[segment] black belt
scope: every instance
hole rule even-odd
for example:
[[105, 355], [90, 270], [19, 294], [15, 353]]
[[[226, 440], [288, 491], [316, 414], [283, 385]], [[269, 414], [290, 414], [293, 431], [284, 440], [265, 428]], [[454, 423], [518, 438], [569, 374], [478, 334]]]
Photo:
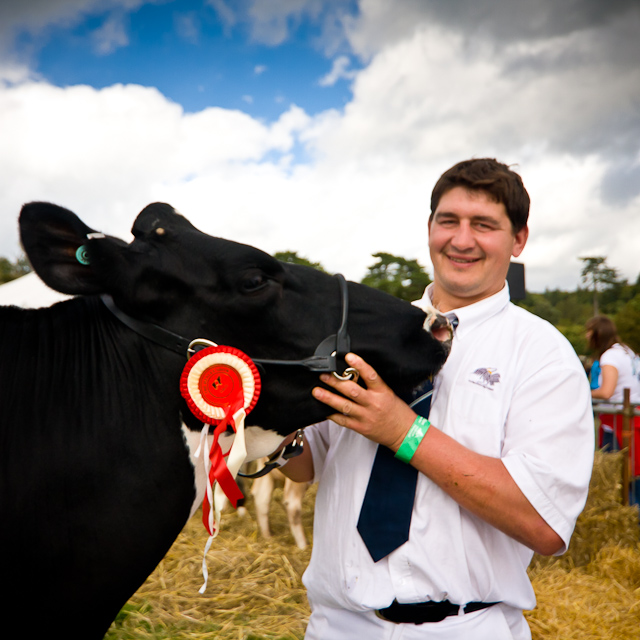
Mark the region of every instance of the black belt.
[[[452, 603], [448, 600], [401, 604], [395, 600], [390, 606], [384, 609], [376, 610], [376, 615], [385, 620], [396, 623], [406, 623], [421, 624], [431, 622], [438, 622], [443, 620], [447, 617], [459, 614], [460, 606]], [[464, 606], [463, 610], [465, 614], [484, 609], [499, 603], [495, 602], [486, 603], [484, 602], [470, 602]]]

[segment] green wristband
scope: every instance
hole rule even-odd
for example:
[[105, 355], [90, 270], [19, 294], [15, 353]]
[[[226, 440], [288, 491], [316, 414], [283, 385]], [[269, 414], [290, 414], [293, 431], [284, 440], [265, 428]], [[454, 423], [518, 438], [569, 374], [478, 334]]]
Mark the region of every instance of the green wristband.
[[417, 449], [427, 432], [431, 424], [426, 418], [418, 415], [415, 419], [398, 450], [395, 454], [395, 457], [408, 464], [411, 460]]

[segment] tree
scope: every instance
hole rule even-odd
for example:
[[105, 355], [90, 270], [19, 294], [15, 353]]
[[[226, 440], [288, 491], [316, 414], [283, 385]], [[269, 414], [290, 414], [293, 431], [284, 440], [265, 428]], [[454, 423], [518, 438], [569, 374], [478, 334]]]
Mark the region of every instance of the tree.
[[605, 288], [613, 286], [621, 283], [618, 277], [618, 273], [617, 269], [609, 267], [606, 263], [606, 257], [597, 256], [591, 257], [578, 258], [585, 263], [581, 273], [581, 280], [593, 294], [593, 316], [598, 315], [599, 311], [598, 298], [599, 291]]
[[432, 281], [422, 265], [416, 260], [410, 260], [382, 252], [372, 255], [379, 260], [368, 268], [368, 272], [362, 280], [362, 284], [376, 288], [408, 301], [416, 300], [422, 297], [425, 287]]
[[531, 293], [527, 293], [525, 299], [516, 302], [515, 304], [540, 317], [546, 320], [552, 324], [557, 325], [561, 318], [561, 316], [557, 309], [544, 294]]
[[585, 329], [584, 324], [566, 323], [562, 323], [557, 326], [557, 328], [567, 339], [571, 344], [578, 355], [585, 355], [589, 353], [589, 350], [585, 334]]
[[31, 270], [28, 260], [23, 255], [12, 262], [4, 257], [0, 257], [0, 284], [2, 284], [18, 278], [30, 272]]
[[614, 317], [614, 321], [621, 339], [633, 349], [636, 353], [640, 353], [640, 293], [623, 306]]
[[286, 251], [282, 252], [276, 252], [274, 255], [275, 258], [285, 263], [296, 264], [311, 267], [326, 273], [326, 271], [320, 263], [312, 262], [306, 258], [300, 256], [294, 251]]

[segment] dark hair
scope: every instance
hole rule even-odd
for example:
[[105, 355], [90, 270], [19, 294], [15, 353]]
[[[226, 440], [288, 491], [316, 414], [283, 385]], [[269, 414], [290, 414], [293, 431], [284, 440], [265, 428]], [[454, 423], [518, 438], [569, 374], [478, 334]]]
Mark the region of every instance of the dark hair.
[[597, 353], [598, 358], [612, 346], [616, 343], [622, 343], [618, 335], [615, 323], [609, 318], [605, 316], [594, 316], [586, 322], [586, 331], [590, 331], [591, 334], [588, 340], [590, 349]]
[[464, 160], [458, 163], [444, 173], [437, 182], [432, 192], [431, 201], [431, 220], [442, 196], [452, 189], [459, 186], [472, 191], [481, 191], [486, 193], [493, 201], [504, 204], [515, 234], [526, 226], [529, 213], [530, 199], [520, 175], [511, 170], [508, 166], [490, 158]]

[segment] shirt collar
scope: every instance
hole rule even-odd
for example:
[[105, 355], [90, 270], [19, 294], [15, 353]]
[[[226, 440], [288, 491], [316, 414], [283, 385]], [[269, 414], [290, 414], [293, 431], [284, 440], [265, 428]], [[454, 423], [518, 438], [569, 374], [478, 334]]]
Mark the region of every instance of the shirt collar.
[[[446, 314], [453, 313], [458, 319], [459, 323], [455, 333], [456, 339], [462, 339], [466, 333], [482, 322], [503, 310], [510, 302], [510, 297], [508, 285], [505, 281], [505, 286], [498, 292], [475, 303], [456, 309], [452, 310]], [[428, 285], [421, 300], [414, 303], [418, 307], [432, 306], [431, 299], [432, 284]]]

